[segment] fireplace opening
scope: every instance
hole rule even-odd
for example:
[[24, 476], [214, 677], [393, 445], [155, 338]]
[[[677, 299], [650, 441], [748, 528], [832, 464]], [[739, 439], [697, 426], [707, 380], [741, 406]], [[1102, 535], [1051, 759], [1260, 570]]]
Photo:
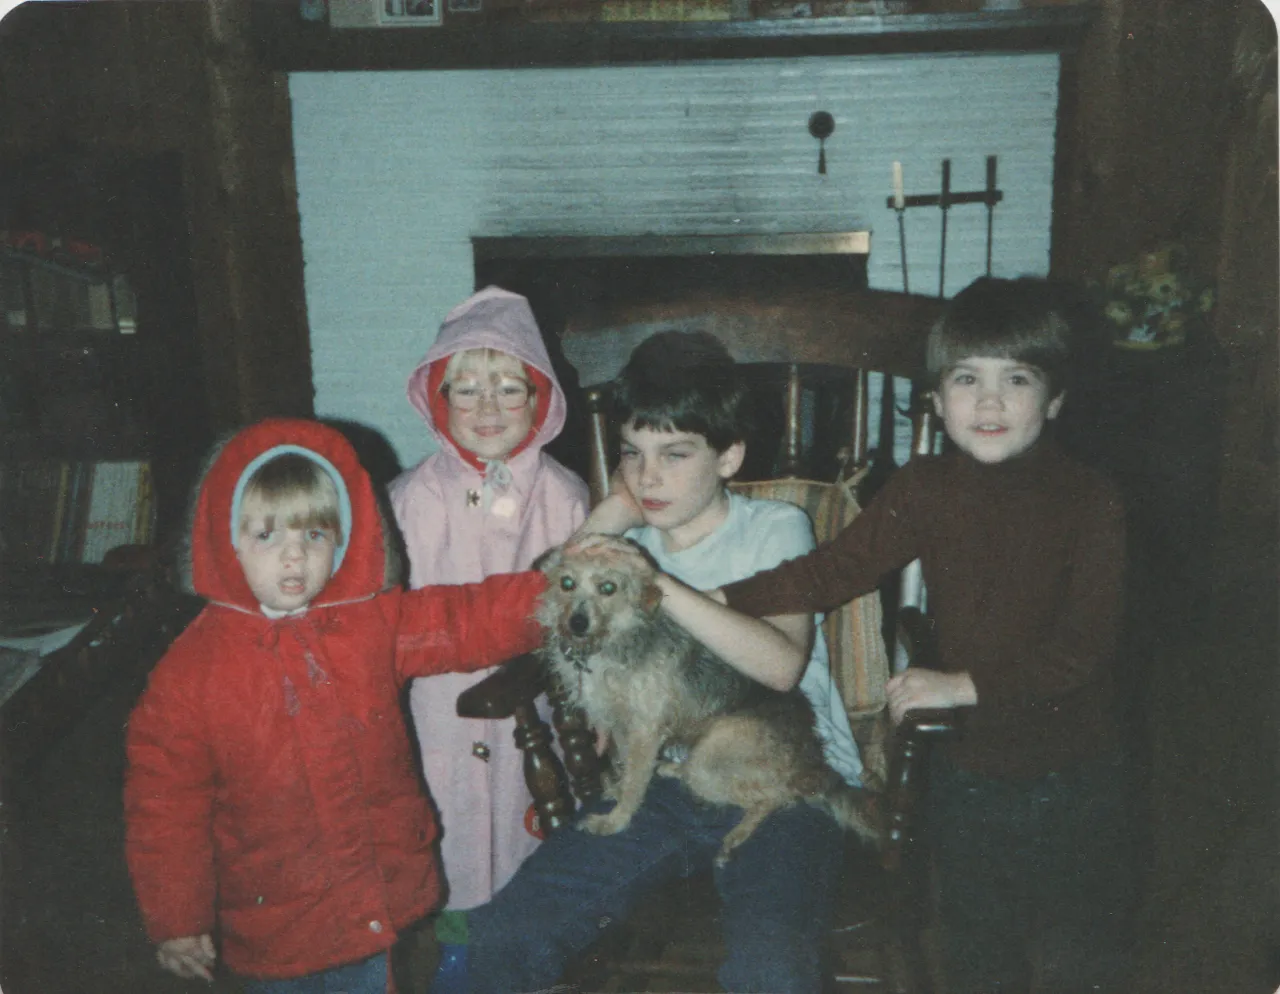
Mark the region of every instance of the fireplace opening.
[[[547, 448], [556, 458], [584, 476], [588, 462], [588, 428], [582, 388], [604, 382], [618, 371], [608, 363], [568, 362], [562, 342], [566, 329], [617, 329], [618, 345], [629, 347], [648, 334], [668, 328], [703, 328], [715, 333], [716, 311], [732, 310], [736, 321], [748, 320], [755, 311], [776, 322], [779, 309], [803, 325], [808, 309], [832, 309], [833, 303], [866, 292], [868, 236], [863, 231], [842, 234], [609, 238], [474, 238], [476, 288], [494, 284], [528, 297], [537, 318], [557, 375], [569, 398], [570, 415], [563, 434]], [[855, 410], [852, 376], [840, 374], [808, 378], [803, 400], [803, 473], [822, 480], [835, 477], [838, 450], [847, 443]], [[765, 361], [739, 354], [752, 387], [753, 430], [740, 479], [766, 478], [777, 473], [784, 432], [783, 387], [790, 355], [782, 342]], [[893, 390], [879, 391], [881, 409], [871, 422], [883, 426], [882, 437], [871, 439], [871, 449], [888, 454], [874, 476], [882, 476], [893, 466]]]

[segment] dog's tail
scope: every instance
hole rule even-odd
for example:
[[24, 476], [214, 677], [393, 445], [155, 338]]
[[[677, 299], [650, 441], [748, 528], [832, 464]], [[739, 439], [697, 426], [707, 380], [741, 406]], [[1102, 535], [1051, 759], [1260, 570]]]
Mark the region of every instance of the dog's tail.
[[854, 832], [864, 841], [878, 846], [882, 843], [884, 827], [877, 796], [864, 788], [850, 786], [836, 777], [832, 778], [838, 782], [832, 784], [823, 792], [808, 798], [810, 803], [830, 813], [841, 826]]

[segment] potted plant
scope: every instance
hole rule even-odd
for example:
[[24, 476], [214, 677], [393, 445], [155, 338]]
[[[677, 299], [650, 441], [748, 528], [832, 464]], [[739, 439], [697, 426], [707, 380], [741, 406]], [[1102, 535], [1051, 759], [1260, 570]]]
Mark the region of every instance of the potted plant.
[[1119, 348], [1137, 351], [1148, 351], [1177, 347], [1186, 343], [1189, 327], [1202, 319], [1213, 307], [1215, 300], [1214, 290], [1207, 281], [1198, 280], [1190, 273], [1185, 248], [1178, 243], [1169, 243], [1140, 254], [1136, 260], [1114, 266], [1109, 272], [1101, 293], [1103, 309], [1114, 330], [1113, 343]]

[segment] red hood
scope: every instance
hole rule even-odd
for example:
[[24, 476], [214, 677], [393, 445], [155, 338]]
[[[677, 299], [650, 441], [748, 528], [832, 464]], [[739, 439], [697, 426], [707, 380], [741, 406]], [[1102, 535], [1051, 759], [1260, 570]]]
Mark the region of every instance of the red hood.
[[388, 575], [387, 544], [371, 482], [352, 447], [338, 431], [314, 421], [287, 419], [268, 419], [239, 432], [222, 447], [202, 480], [193, 518], [191, 541], [191, 580], [195, 593], [214, 602], [255, 612], [260, 608], [244, 577], [233, 547], [233, 507], [238, 499], [238, 487], [250, 464], [258, 457], [278, 447], [287, 447], [315, 459], [327, 471], [336, 471], [340, 498], [350, 505], [350, 523], [334, 576], [313, 603], [313, 607], [368, 598], [385, 588]]

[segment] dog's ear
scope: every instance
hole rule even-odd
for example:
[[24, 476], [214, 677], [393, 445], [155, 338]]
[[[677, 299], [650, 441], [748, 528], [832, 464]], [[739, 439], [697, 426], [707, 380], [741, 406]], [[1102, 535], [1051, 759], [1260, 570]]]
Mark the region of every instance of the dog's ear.
[[641, 591], [640, 606], [644, 613], [650, 616], [655, 616], [660, 608], [663, 597], [661, 589], [654, 583], [646, 583]]
[[532, 562], [531, 567], [544, 573], [548, 573], [561, 564], [563, 558], [560, 546], [554, 546], [543, 553]]

